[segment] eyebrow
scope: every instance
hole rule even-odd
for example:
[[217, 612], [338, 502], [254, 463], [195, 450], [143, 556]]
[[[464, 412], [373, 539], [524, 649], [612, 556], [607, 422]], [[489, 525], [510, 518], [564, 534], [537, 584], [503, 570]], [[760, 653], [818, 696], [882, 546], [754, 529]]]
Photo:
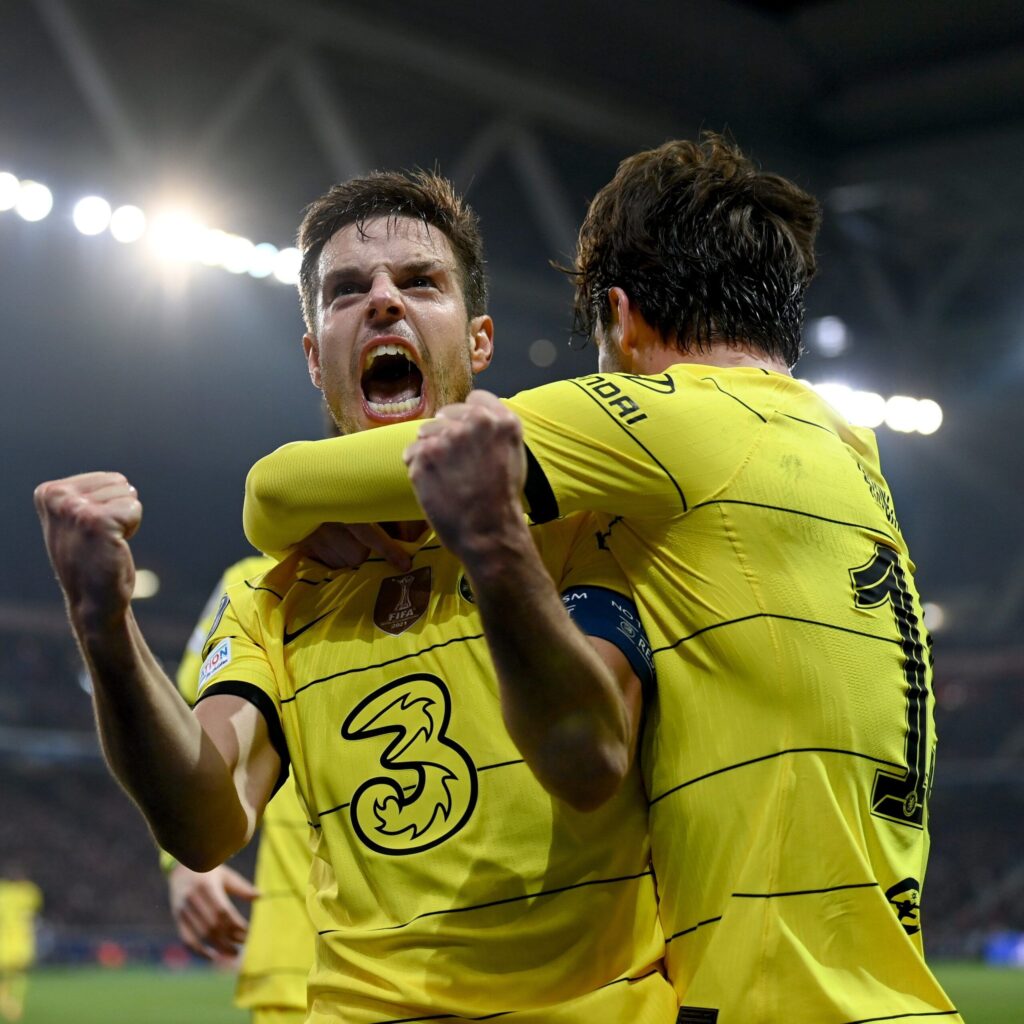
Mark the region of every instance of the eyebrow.
[[[414, 276], [425, 273], [442, 271], [452, 273], [454, 269], [445, 261], [432, 257], [426, 258], [396, 265], [395, 270], [402, 276]], [[331, 285], [341, 280], [362, 278], [366, 276], [362, 269], [354, 265], [344, 265], [333, 269], [324, 277], [321, 292], [326, 295]]]

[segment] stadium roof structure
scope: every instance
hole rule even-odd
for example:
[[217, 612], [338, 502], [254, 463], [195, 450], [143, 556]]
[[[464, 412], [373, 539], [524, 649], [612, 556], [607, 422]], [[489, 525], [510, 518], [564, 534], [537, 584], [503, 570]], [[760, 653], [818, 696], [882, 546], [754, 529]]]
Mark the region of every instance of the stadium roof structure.
[[927, 598], [947, 607], [950, 632], [962, 643], [1013, 643], [1024, 609], [1024, 543], [1015, 530], [1022, 518], [1020, 385], [1024, 376], [1024, 176], [1024, 6], [1014, 0], [834, 0], [823, 2], [543, 0], [452, 0], [442, 5], [412, 5], [403, 0], [9, 0], [0, 9], [0, 170], [46, 182], [56, 196], [52, 215], [36, 224], [0, 212], [6, 491], [1, 525], [9, 556], [0, 587], [0, 625], [25, 621], [25, 607], [57, 607], [28, 495], [40, 478], [92, 468], [122, 468], [139, 485], [148, 514], [136, 551], [165, 581], [155, 609], [187, 624], [223, 565], [244, 553], [238, 521], [241, 481], [251, 460], [281, 442], [318, 433], [319, 411], [300, 356], [298, 307], [290, 289], [194, 267], [169, 274], [141, 249], [76, 234], [69, 218], [74, 199], [92, 193], [151, 211], [169, 198], [191, 204], [211, 224], [281, 247], [289, 245], [304, 206], [335, 180], [377, 167], [436, 166], [456, 180], [481, 214], [488, 247], [499, 356], [483, 384], [504, 393], [591, 368], [594, 352], [567, 347], [569, 285], [548, 263], [566, 259], [587, 201], [625, 155], [670, 137], [726, 128], [758, 161], [811, 187], [826, 205], [819, 278], [809, 294], [810, 318], [837, 317], [846, 325], [846, 350], [829, 358], [810, 341], [800, 373], [879, 392], [934, 397], [946, 410], [943, 428], [930, 437], [879, 432], [882, 455]]

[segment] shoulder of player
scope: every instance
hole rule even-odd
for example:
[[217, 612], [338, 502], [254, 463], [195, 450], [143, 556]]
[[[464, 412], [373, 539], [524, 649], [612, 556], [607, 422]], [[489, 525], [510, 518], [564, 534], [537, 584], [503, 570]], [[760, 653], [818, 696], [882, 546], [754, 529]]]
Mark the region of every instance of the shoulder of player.
[[584, 548], [588, 550], [602, 547], [601, 536], [607, 528], [608, 516], [592, 512], [580, 512], [541, 524], [531, 524], [531, 536], [548, 571], [557, 582], [566, 571], [574, 554]]

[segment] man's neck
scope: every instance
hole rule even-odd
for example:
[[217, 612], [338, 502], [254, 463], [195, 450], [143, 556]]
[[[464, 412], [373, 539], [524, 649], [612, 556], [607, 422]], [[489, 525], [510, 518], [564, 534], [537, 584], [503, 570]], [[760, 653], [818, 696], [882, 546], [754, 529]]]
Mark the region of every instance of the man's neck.
[[427, 523], [423, 521], [407, 521], [405, 522], [387, 522], [382, 524], [385, 531], [394, 539], [405, 542], [415, 542], [423, 535], [427, 528]]
[[782, 359], [770, 357], [765, 353], [746, 345], [715, 342], [700, 351], [683, 352], [669, 345], [660, 344], [644, 349], [642, 355], [643, 368], [637, 367], [639, 373], [646, 374], [662, 373], [674, 364], [685, 363], [714, 366], [726, 368], [750, 367], [791, 376], [791, 371]]

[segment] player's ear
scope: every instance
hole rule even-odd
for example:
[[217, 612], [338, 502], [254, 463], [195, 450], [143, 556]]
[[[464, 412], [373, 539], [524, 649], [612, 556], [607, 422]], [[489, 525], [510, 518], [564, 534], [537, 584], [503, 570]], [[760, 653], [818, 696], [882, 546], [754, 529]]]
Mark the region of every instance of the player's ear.
[[610, 313], [610, 320], [607, 332], [608, 342], [616, 347], [624, 367], [632, 367], [635, 357], [639, 339], [639, 333], [637, 319], [639, 312], [633, 306], [624, 290], [616, 285], [608, 290], [608, 298]]
[[469, 325], [470, 357], [472, 371], [475, 375], [487, 368], [493, 356], [493, 338], [494, 330], [492, 318], [488, 315], [481, 315], [470, 320]]
[[303, 346], [307, 361], [307, 365], [310, 378], [314, 386], [322, 390], [321, 370], [320, 363], [319, 348], [317, 340], [314, 336], [307, 332], [303, 337]]

